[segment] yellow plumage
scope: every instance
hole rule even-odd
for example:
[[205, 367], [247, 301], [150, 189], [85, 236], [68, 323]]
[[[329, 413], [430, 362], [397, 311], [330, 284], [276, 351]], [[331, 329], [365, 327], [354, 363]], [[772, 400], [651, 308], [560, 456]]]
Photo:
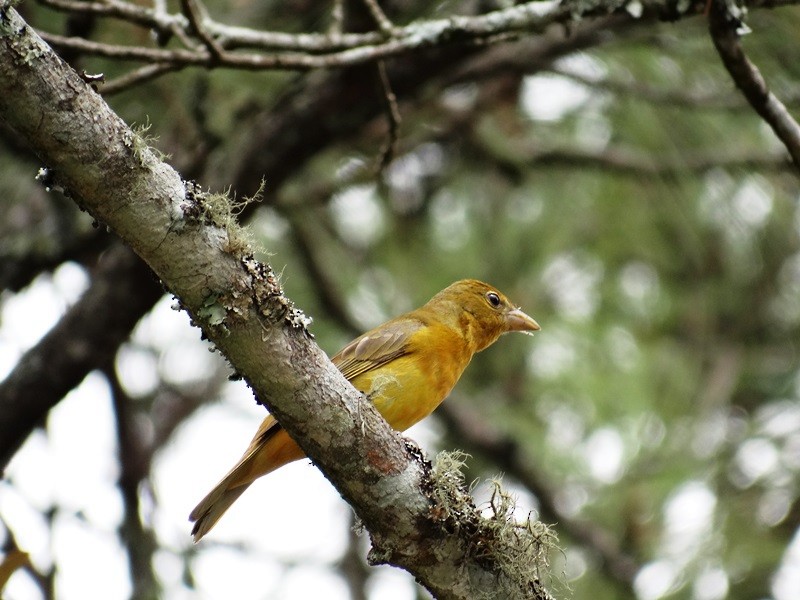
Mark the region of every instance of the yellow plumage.
[[[511, 304], [505, 296], [489, 285], [475, 280], [463, 280], [453, 284], [435, 296], [421, 308], [391, 320], [355, 339], [331, 359], [355, 388], [366, 395], [393, 428], [402, 431], [429, 415], [451, 391], [474, 354], [490, 345], [503, 333], [511, 331], [531, 332], [540, 328], [533, 319]], [[195, 523], [192, 533], [196, 542], [208, 532], [221, 516], [255, 479], [304, 456], [303, 452], [271, 415], [265, 418], [239, 462], [192, 511], [189, 519]]]

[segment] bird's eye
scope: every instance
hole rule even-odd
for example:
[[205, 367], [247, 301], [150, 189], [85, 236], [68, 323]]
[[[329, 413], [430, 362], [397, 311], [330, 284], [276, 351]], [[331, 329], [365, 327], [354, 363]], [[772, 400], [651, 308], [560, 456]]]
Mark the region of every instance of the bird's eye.
[[500, 298], [497, 293], [493, 292], [488, 292], [486, 295], [486, 299], [492, 307], [496, 308], [500, 306], [501, 302]]

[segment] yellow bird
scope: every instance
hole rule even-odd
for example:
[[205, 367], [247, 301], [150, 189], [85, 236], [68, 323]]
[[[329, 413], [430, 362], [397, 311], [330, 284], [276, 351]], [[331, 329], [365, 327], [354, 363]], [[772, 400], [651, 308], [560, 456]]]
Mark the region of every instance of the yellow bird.
[[[368, 397], [393, 428], [403, 431], [427, 416], [445, 399], [474, 355], [496, 341], [501, 334], [514, 331], [531, 332], [541, 329], [536, 321], [516, 307], [496, 288], [476, 280], [460, 280], [438, 293], [422, 307], [388, 321], [355, 339], [331, 359], [353, 386]], [[306, 455], [272, 416], [268, 415], [263, 421], [242, 458], [189, 515], [193, 523], [192, 533], [195, 542], [200, 540], [239, 496], [258, 478]]]

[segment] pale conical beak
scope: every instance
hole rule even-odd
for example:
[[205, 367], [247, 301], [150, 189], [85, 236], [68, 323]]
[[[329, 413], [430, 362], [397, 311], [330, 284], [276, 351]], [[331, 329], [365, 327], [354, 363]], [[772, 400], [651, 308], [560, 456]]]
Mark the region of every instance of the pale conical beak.
[[510, 333], [511, 331], [528, 332], [537, 331], [541, 329], [538, 323], [531, 317], [518, 308], [513, 310], [512, 310], [506, 314], [507, 329]]

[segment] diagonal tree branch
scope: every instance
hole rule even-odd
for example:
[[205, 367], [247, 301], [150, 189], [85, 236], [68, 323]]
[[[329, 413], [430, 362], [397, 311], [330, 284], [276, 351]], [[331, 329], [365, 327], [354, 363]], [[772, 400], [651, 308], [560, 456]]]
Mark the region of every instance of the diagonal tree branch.
[[738, 17], [732, 14], [726, 0], [712, 0], [709, 18], [709, 29], [711, 37], [723, 63], [737, 86], [754, 109], [773, 130], [790, 154], [795, 165], [800, 169], [800, 126], [783, 104], [768, 88], [767, 84], [757, 67], [747, 57], [742, 46], [738, 31], [742, 24]]
[[5, 1], [0, 2], [0, 116], [20, 135], [26, 137], [42, 159], [57, 171], [60, 182], [91, 214], [130, 244], [177, 297], [204, 333], [231, 362], [353, 507], [371, 533], [373, 544], [372, 561], [396, 564], [411, 572], [439, 599], [486, 597], [499, 590], [504, 598], [549, 598], [540, 583], [537, 564], [510, 564], [501, 557], [518, 556], [520, 548], [541, 548], [542, 541], [529, 527], [507, 527], [507, 514], [495, 514], [495, 520], [483, 518], [463, 489], [463, 480], [447, 468], [433, 470], [415, 446], [393, 431], [370, 404], [363, 400], [308, 335], [305, 318], [283, 294], [271, 269], [253, 258], [251, 250], [218, 202], [210, 205], [193, 184], [184, 181], [114, 114], [104, 102], [28, 26]]
[[[70, 389], [69, 381], [80, 382], [87, 373], [102, 366], [103, 351], [111, 352], [126, 339], [123, 323], [132, 328], [164, 291], [143, 264], [121, 262], [107, 269], [101, 267], [95, 273], [89, 290], [70, 311], [52, 339], [49, 335], [27, 353], [26, 360], [17, 365], [19, 372], [0, 385], [0, 390], [18, 397], [35, 397], [40, 404], [37, 419], [29, 420], [31, 430]], [[264, 114], [262, 124], [256, 126], [243, 152], [236, 154], [236, 161], [227, 169], [236, 172], [233, 185], [240, 195], [254, 194], [266, 172], [270, 184], [266, 202], [274, 201], [274, 191], [313, 154], [381, 113], [382, 101], [380, 94], [370, 94], [373, 82], [359, 70], [330, 73], [310, 80], [283, 97], [280, 103]], [[399, 95], [411, 99], [421, 87], [431, 84], [446, 65], [452, 67], [469, 60], [473, 53], [456, 53], [451, 50], [420, 61], [394, 61], [390, 73]], [[597, 26], [576, 28], [568, 39], [555, 38], [518, 54], [538, 64], [596, 41]], [[40, 383], [49, 378], [52, 348], [75, 346], [96, 349], [90, 361], [75, 353], [58, 354], [59, 370], [72, 375], [70, 380], [44, 389]], [[473, 75], [480, 79], [488, 73], [502, 74], [506, 66], [501, 62], [488, 61], [479, 69], [473, 69]], [[98, 307], [107, 307], [115, 321], [98, 322], [96, 316]], [[0, 449], [9, 456], [19, 447], [6, 437], [8, 445]], [[192, 177], [200, 177], [197, 165], [190, 165], [183, 170]], [[349, 119], [328, 119], [326, 115], [344, 113], [351, 115]], [[100, 236], [96, 245], [105, 248], [108, 236]], [[18, 429], [18, 443], [31, 431]], [[227, 187], [229, 181], [215, 181], [213, 187]], [[240, 217], [247, 217], [255, 206], [251, 203]], [[299, 129], [307, 131], [303, 137], [293, 134]], [[127, 301], [134, 297], [142, 302]], [[268, 146], [272, 152], [262, 152]], [[152, 299], [149, 306], [144, 298]]]

